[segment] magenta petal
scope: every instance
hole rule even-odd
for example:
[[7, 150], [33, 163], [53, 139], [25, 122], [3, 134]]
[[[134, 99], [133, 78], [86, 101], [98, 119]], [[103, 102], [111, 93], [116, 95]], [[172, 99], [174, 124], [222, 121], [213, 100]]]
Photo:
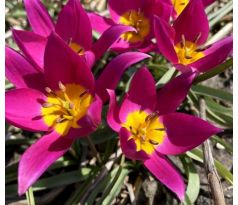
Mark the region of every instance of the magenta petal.
[[6, 109], [6, 119], [9, 123], [21, 128], [32, 131], [48, 131], [49, 127], [45, 124], [42, 118], [41, 113], [42, 103], [44, 103], [46, 99], [46, 97], [40, 92], [39, 91], [27, 88], [20, 88], [22, 89], [17, 89], [11, 90], [6, 92], [5, 111]]
[[87, 14], [89, 15], [88, 16], [90, 20], [93, 30], [95, 30], [97, 32], [102, 33], [109, 28], [114, 25], [116, 24], [109, 18], [105, 17], [104, 17], [92, 12], [91, 12]]
[[217, 0], [202, 0], [204, 7], [206, 7], [210, 5], [211, 4]]
[[137, 63], [142, 60], [151, 56], [148, 55], [143, 53], [135, 52], [128, 52], [120, 55], [116, 57], [108, 64], [99, 77], [96, 82], [96, 93], [102, 98], [104, 102], [108, 99], [108, 95], [106, 91], [106, 89], [115, 89], [121, 77], [125, 70], [133, 64]]
[[166, 129], [167, 136], [164, 141], [157, 149], [160, 153], [165, 154], [170, 154], [174, 155], [183, 153], [196, 147], [205, 141], [205, 140], [213, 135], [222, 131], [221, 129], [214, 126], [206, 121], [194, 116], [181, 113], [172, 113], [161, 116], [164, 125]]
[[154, 152], [150, 157], [150, 158], [145, 161], [144, 162], [145, 167], [161, 182], [177, 195], [180, 200], [183, 201], [185, 196], [185, 186], [184, 181], [181, 175], [177, 170], [166, 157], [156, 152]]
[[197, 72], [188, 72], [183, 74], [182, 74], [174, 79], [172, 80], [159, 90], [157, 94], [157, 110], [158, 110], [160, 114], [164, 114], [176, 111], [177, 108], [182, 102], [185, 98], [188, 93], [189, 90], [195, 77], [197, 76]]
[[90, 106], [87, 113], [87, 117], [90, 119], [92, 128], [95, 130], [101, 122], [101, 118], [102, 106], [103, 104], [101, 99], [96, 95], [93, 102]]
[[86, 12], [82, 7], [79, 0], [69, 0], [60, 13], [56, 24], [56, 29], [55, 27], [56, 33], [57, 33], [68, 43], [71, 41], [77, 43], [81, 46], [86, 50], [90, 50], [92, 43], [92, 29], [88, 16]]
[[13, 30], [12, 30], [14, 38], [17, 44], [20, 49], [24, 54], [33, 64], [39, 67], [39, 69], [42, 69], [43, 71], [44, 63], [43, 65], [43, 60], [45, 48], [47, 42], [47, 38], [41, 36], [32, 32], [27, 31]]
[[91, 68], [92, 68], [95, 62], [95, 54], [91, 51], [85, 51], [84, 56], [86, 63], [90, 69]]
[[118, 22], [120, 17], [122, 14], [131, 10], [137, 10], [137, 9], [142, 7], [142, 0], [112, 0], [108, 0], [108, 8], [111, 16], [114, 21], [114, 22]]
[[24, 3], [27, 14], [27, 16], [33, 31], [38, 34], [46, 37], [47, 36], [54, 30], [54, 25], [52, 20], [47, 10], [41, 2], [40, 0], [24, 0]]
[[86, 63], [85, 59], [76, 53], [70, 48], [68, 46], [63, 40], [56, 35], [57, 34], [52, 33], [49, 38], [45, 51], [45, 75], [47, 84], [49, 85], [51, 89], [58, 89], [58, 84], [60, 81], [64, 84], [71, 83], [77, 83], [87, 89], [91, 91], [94, 89], [94, 78], [89, 68]]
[[132, 79], [130, 86], [129, 92], [128, 93], [130, 100], [140, 105], [141, 105], [142, 109], [149, 109], [152, 111], [154, 110], [156, 103], [156, 91], [155, 82], [152, 75], [148, 70], [146, 67], [144, 67], [142, 68], [136, 72]]
[[144, 3], [144, 7], [143, 9], [145, 13], [149, 16], [150, 15], [154, 15], [158, 16], [163, 19], [167, 22], [169, 21], [173, 8], [173, 6], [171, 4], [170, 0], [168, 2], [164, 2], [164, 0], [163, 1], [159, 0], [146, 0]]
[[[128, 114], [136, 111], [140, 111], [142, 110], [142, 106], [130, 100], [129, 96], [128, 95], [127, 93], [125, 97], [124, 97], [123, 101], [119, 110], [119, 118], [122, 123], [125, 123], [127, 118]], [[150, 110], [145, 110], [149, 113], [152, 111]]]
[[190, 1], [183, 11], [176, 20], [173, 26], [176, 32], [175, 43], [176, 44], [181, 41], [181, 36], [184, 35], [186, 40], [192, 41], [192, 42], [196, 40], [197, 37], [200, 33], [200, 37], [197, 41], [197, 44], [200, 45], [205, 43], [208, 37], [209, 33], [209, 24], [206, 13], [205, 12], [203, 4], [201, 0], [190, 0]]
[[143, 42], [133, 43], [133, 44], [120, 38], [121, 39], [117, 39], [119, 40], [115, 42], [111, 47], [112, 50], [119, 53], [127, 52], [133, 49], [134, 48], [141, 48], [139, 47], [143, 45]]
[[160, 51], [167, 59], [173, 63], [177, 63], [178, 62], [178, 58], [174, 48], [174, 44], [173, 40], [174, 40], [175, 33], [172, 27], [170, 27], [170, 25], [162, 19], [156, 16], [154, 18], [154, 31], [157, 43], [157, 45]]
[[55, 133], [51, 133], [44, 136], [35, 143], [28, 148], [22, 156], [20, 160], [18, 174], [18, 191], [19, 195], [24, 194], [30, 186], [37, 181], [42, 174], [46, 171], [48, 167], [52, 164], [66, 152], [70, 147], [73, 141], [66, 136], [62, 137]]
[[125, 155], [128, 158], [134, 160], [146, 160], [150, 157], [143, 151], [136, 152], [136, 145], [133, 139], [129, 140], [128, 140], [131, 134], [130, 133], [126, 128], [122, 127], [120, 130], [119, 136], [120, 138], [120, 144], [122, 151]]
[[114, 42], [119, 39], [122, 34], [129, 31], [135, 31], [135, 29], [131, 27], [122, 25], [114, 25], [104, 32], [103, 33], [99, 39], [95, 42], [92, 48], [92, 50], [95, 54], [96, 58], [96, 60], [100, 58], [107, 50], [107, 49], [111, 47]]
[[110, 97], [108, 113], [107, 114], [107, 122], [112, 129], [117, 132], [119, 132], [119, 131], [121, 127], [119, 117], [119, 108], [116, 101], [116, 97], [115, 92], [114, 90], [109, 90], [109, 89], [107, 90]]
[[14, 50], [6, 46], [5, 50], [5, 54], [6, 74], [6, 78], [13, 83], [16, 87], [17, 88], [27, 88], [27, 87], [36, 89], [42, 91], [43, 91], [44, 85], [44, 77], [43, 73], [38, 70], [33, 66], [20, 54]]
[[197, 61], [189, 65], [195, 67], [198, 71], [203, 72], [205, 72], [215, 67], [220, 64], [232, 53], [233, 45], [233, 38], [230, 36], [218, 41], [212, 45], [208, 49], [204, 51], [205, 56]]

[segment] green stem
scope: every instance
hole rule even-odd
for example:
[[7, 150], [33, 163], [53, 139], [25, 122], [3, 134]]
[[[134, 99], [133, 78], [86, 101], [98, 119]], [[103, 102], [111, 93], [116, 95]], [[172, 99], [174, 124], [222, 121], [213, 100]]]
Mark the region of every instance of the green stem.
[[97, 150], [93, 142], [90, 137], [88, 137], [86, 138], [90, 148], [92, 151], [94, 155], [99, 163], [100, 164], [102, 164], [102, 160], [98, 152], [97, 151]]
[[33, 194], [33, 190], [31, 186], [27, 191], [26, 193], [26, 197], [27, 199], [28, 205], [35, 205], [34, 195]]

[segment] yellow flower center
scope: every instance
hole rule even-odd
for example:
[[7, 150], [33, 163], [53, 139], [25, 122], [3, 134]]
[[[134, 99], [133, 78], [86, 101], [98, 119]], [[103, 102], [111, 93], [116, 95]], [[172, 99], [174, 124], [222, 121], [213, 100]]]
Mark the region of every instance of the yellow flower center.
[[74, 42], [70, 42], [69, 45], [70, 48], [74, 51], [80, 55], [84, 55], [84, 49], [78, 44]]
[[43, 117], [44, 122], [50, 127], [51, 127], [58, 133], [62, 136], [66, 135], [69, 131], [70, 128], [80, 128], [78, 121], [86, 114], [89, 107], [93, 99], [92, 95], [84, 88], [77, 84], [68, 84], [64, 85], [59, 81], [59, 90], [53, 92], [50, 88], [46, 87], [47, 96], [47, 100], [42, 106], [41, 112]]
[[197, 44], [196, 43], [199, 37], [199, 34], [198, 36], [195, 40], [194, 42], [189, 41], [185, 40], [185, 38], [183, 34], [182, 36], [182, 40], [181, 42], [176, 44], [175, 46], [175, 50], [177, 54], [179, 61], [180, 64], [187, 65], [192, 63], [198, 60], [203, 57], [204, 57], [204, 52], [203, 54], [202, 49], [198, 48]]
[[134, 27], [136, 30], [136, 32], [127, 32], [121, 35], [121, 38], [131, 43], [135, 43], [143, 41], [145, 37], [149, 34], [150, 30], [150, 23], [149, 19], [144, 16], [144, 15], [139, 8], [138, 10], [132, 10], [125, 13], [120, 17], [119, 22], [120, 23], [125, 25]]
[[126, 128], [131, 134], [132, 135], [128, 138], [134, 140], [136, 144], [136, 151], [140, 151], [142, 150], [146, 152], [148, 154], [152, 154], [158, 145], [162, 143], [165, 136], [165, 129], [163, 125], [159, 120], [158, 114], [156, 113], [149, 114], [143, 111], [136, 111], [131, 113], [127, 116], [127, 117], [126, 121], [122, 126]]
[[182, 12], [189, 2], [189, 0], [172, 0], [172, 3], [177, 14], [177, 15], [181, 15], [179, 14], [182, 13]]

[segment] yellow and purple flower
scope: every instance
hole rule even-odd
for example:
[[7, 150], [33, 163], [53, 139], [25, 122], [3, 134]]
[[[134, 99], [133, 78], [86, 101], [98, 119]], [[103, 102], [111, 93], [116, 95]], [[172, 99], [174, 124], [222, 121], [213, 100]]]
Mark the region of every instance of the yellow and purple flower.
[[188, 91], [192, 84], [193, 79], [197, 76], [197, 72], [187, 72], [172, 80], [157, 92], [154, 80], [151, 74], [146, 68], [142, 68], [133, 77], [130, 87], [123, 100], [121, 106], [117, 104], [114, 90], [108, 90], [110, 97], [109, 109], [107, 117], [108, 123], [113, 130], [119, 133], [121, 147], [124, 154], [129, 158], [135, 160], [141, 160], [146, 168], [160, 181], [176, 194], [180, 200], [184, 200], [185, 189], [185, 185], [181, 175], [169, 161], [165, 155], [175, 155], [183, 153], [194, 148], [211, 136], [222, 130], [197, 117], [191, 115], [175, 112], [177, 108], [186, 96]]
[[67, 43], [70, 48], [80, 55], [84, 56], [90, 68], [98, 58], [99, 59], [105, 52], [123, 33], [135, 30], [132, 28], [127, 26], [119, 25], [114, 26], [104, 32], [98, 40], [93, 44], [92, 32], [92, 28], [87, 14], [81, 5], [79, 0], [69, 0], [60, 12], [56, 23], [54, 23], [48, 12], [40, 0], [24, 0], [24, 3], [28, 19], [33, 32], [18, 30], [13, 30], [13, 36], [18, 46], [26, 57], [34, 64], [40, 68], [43, 68], [44, 51], [47, 41], [47, 37], [54, 31]]
[[106, 88], [115, 89], [119, 81], [121, 76], [126, 68], [135, 63], [148, 57], [148, 55], [137, 52], [130, 52], [119, 55], [110, 62], [96, 81], [88, 65], [82, 57], [76, 53], [56, 34], [52, 33], [48, 38], [44, 55], [44, 70], [33, 64], [17, 52], [10, 48], [6, 47], [6, 76], [17, 88], [6, 92], [6, 119], [9, 123], [26, 130], [47, 132], [46, 134], [28, 149], [22, 156], [19, 165], [18, 186], [18, 191], [21, 196], [41, 175], [48, 167], [68, 150], [75, 139], [85, 137], [96, 129], [101, 121], [101, 113], [103, 101], [108, 99], [106, 92]]
[[153, 44], [150, 40], [154, 37], [153, 30], [153, 21], [154, 15], [160, 16], [162, 18], [166, 21], [168, 21], [170, 17], [172, 10], [172, 6], [160, 0], [108, 0], [108, 7], [110, 14], [111, 18], [103, 17], [94, 13], [89, 13], [90, 20], [92, 24], [93, 29], [100, 33], [104, 32], [107, 29], [114, 25], [124, 25], [133, 27], [136, 31], [130, 31], [125, 33], [121, 35], [121, 37], [111, 48], [118, 51], [122, 51], [127, 50], [133, 48], [137, 48], [142, 49], [145, 51], [151, 50], [153, 48]]
[[221, 63], [231, 54], [233, 45], [233, 40], [231, 36], [225, 38], [216, 42], [213, 44], [208, 46], [204, 46], [209, 34], [209, 24], [204, 8], [203, 4], [201, 0], [190, 0], [188, 4], [184, 10], [175, 21], [172, 26], [159, 17], [155, 17], [154, 26], [155, 35], [157, 42], [157, 46], [161, 53], [180, 70], [183, 71], [190, 67], [194, 68], [200, 72], [205, 72], [213, 68]]

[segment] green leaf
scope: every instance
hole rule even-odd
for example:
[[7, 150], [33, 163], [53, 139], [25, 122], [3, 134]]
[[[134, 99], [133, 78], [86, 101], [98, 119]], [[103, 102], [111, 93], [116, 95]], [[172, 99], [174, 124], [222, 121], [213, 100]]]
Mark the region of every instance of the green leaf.
[[159, 88], [160, 88], [165, 84], [170, 81], [173, 76], [174, 76], [177, 71], [174, 67], [173, 67], [169, 69], [160, 79], [156, 84], [156, 87]]
[[193, 204], [196, 200], [199, 194], [200, 188], [200, 181], [199, 176], [195, 167], [192, 160], [188, 157], [186, 155], [182, 155], [180, 158], [182, 162], [188, 178], [188, 183], [186, 191], [186, 195], [184, 205], [188, 205]]
[[113, 181], [110, 185], [105, 191], [103, 194], [103, 195], [97, 204], [98, 205], [110, 205], [115, 198], [120, 192], [126, 176], [127, 176], [129, 172], [130, 171], [121, 167], [120, 166], [116, 175], [113, 180]]
[[206, 106], [210, 108], [209, 109], [216, 113], [222, 114], [225, 115], [232, 117], [233, 113], [232, 108], [228, 108], [216, 102], [212, 99], [210, 97], [206, 97], [204, 98], [206, 102]]
[[221, 100], [223, 100], [228, 101], [232, 103], [233, 99], [233, 95], [230, 93], [223, 90], [211, 88], [203, 85], [193, 85], [192, 87], [192, 91], [195, 93], [199, 95], [208, 96]]
[[109, 173], [100, 181], [95, 188], [88, 197], [87, 202], [86, 200], [85, 205], [92, 205], [95, 201], [95, 199], [99, 193], [104, 193], [105, 189], [106, 191], [110, 185], [113, 181], [116, 175], [119, 170], [119, 167], [117, 167], [114, 169]]
[[231, 117], [217, 113], [213, 112], [209, 107], [206, 107], [207, 117], [208, 118], [213, 121], [223, 126], [231, 128], [233, 125], [232, 121], [234, 120]]
[[[81, 168], [81, 170], [73, 171], [59, 174], [59, 175], [54, 176], [41, 179], [36, 182], [33, 186], [33, 190], [36, 191], [48, 189], [57, 187], [62, 186], [64, 186], [85, 180], [88, 176], [90, 174], [91, 170], [90, 168]], [[6, 186], [6, 196], [12, 195], [16, 195], [17, 193], [17, 185], [15, 184], [13, 185]]]
[[[6, 167], [5, 172], [6, 174], [5, 179], [5, 183], [7, 184], [9, 183], [17, 180], [17, 170], [19, 162], [16, 162], [12, 164], [11, 165]], [[48, 170], [52, 170], [60, 168], [63, 168], [77, 164], [76, 163], [76, 161], [72, 160], [68, 160], [63, 157], [59, 159], [53, 164], [53, 165], [48, 168]]]
[[193, 84], [196, 84], [200, 82], [204, 81], [213, 77], [223, 72], [227, 69], [231, 67], [233, 63], [233, 58], [230, 59], [221, 64], [217, 66], [211, 70], [200, 75], [194, 80]]
[[[223, 109], [221, 111], [217, 111], [222, 108], [220, 106], [218, 109], [219, 104], [218, 103], [214, 104], [211, 104], [211, 100], [214, 102], [211, 98], [212, 97], [204, 97], [204, 98], [208, 104], [207, 108], [206, 106], [207, 118], [210, 120], [216, 123], [226, 127], [232, 127], [233, 123], [232, 122], [233, 119], [232, 118], [229, 114], [231, 113], [229, 109], [230, 108], [223, 107], [222, 105]], [[199, 111], [199, 105], [198, 100], [199, 98], [196, 93], [191, 90], [190, 89], [188, 96], [187, 96], [189, 100], [194, 106], [196, 112], [197, 115]], [[222, 111], [226, 112], [228, 114], [227, 116], [222, 113]], [[209, 100], [210, 98], [210, 102]]]
[[[233, 176], [231, 172], [220, 162], [219, 161], [214, 159], [215, 166], [219, 175], [221, 176], [232, 185], [233, 185]], [[203, 163], [203, 155], [202, 150], [201, 150], [197, 148], [194, 149], [190, 151], [186, 152], [186, 155], [190, 157], [195, 160]]]

